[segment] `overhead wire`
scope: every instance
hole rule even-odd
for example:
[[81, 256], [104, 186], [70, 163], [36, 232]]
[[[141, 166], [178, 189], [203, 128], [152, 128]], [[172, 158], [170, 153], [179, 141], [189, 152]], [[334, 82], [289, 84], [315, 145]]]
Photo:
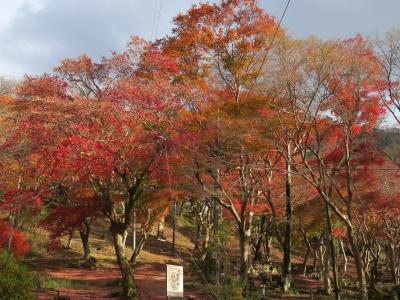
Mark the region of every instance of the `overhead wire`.
[[154, 3], [154, 11], [153, 15], [152, 30], [150, 38], [151, 41], [152, 39], [153, 41], [154, 37], [156, 22], [157, 14], [158, 0], [155, 0]]
[[[260, 66], [252, 83], [246, 97], [246, 99], [253, 89], [260, 75], [262, 69], [266, 61], [268, 56], [276, 37], [279, 30], [282, 22], [285, 16], [291, 2], [291, 0], [287, 0], [287, 2], [282, 14], [276, 27], [270, 43], [262, 60]], [[256, 0], [256, 5], [258, 5], [260, 1]]]
[[159, 26], [161, 13], [162, 9], [162, 6], [163, 0], [160, 0], [159, 5], [157, 20], [154, 39], [155, 40], [157, 39]]

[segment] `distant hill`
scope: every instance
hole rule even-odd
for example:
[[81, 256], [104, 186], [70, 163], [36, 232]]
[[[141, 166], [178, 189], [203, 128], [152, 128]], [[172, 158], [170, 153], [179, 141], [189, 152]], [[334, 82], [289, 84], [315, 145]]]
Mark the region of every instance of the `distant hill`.
[[380, 129], [376, 129], [375, 132], [377, 136], [377, 142], [379, 147], [384, 148], [390, 147], [394, 145], [400, 145], [400, 129], [394, 128], [396, 129], [384, 129], [386, 130]]

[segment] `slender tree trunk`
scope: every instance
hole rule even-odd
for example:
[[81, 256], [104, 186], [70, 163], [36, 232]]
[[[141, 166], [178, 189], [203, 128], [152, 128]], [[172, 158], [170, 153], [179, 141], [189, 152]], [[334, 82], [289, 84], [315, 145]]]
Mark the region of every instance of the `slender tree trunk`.
[[347, 128], [345, 135], [345, 144], [346, 150], [345, 155], [346, 177], [347, 199], [347, 216], [348, 220], [347, 229], [347, 234], [351, 249], [353, 253], [355, 265], [356, 265], [357, 274], [359, 289], [359, 296], [360, 300], [368, 300], [368, 293], [366, 280], [361, 253], [358, 243], [357, 239], [354, 235], [354, 231], [351, 223], [352, 217], [353, 188], [354, 185], [353, 178], [351, 162], [351, 131]]
[[123, 243], [122, 243], [125, 250], [126, 245], [126, 241], [128, 236], [128, 231], [125, 231], [123, 235]]
[[323, 272], [324, 288], [327, 295], [331, 295], [332, 293], [332, 289], [331, 282], [329, 274], [330, 274], [330, 261], [329, 250], [328, 252], [329, 247], [327, 246], [325, 246], [325, 250], [323, 253], [323, 246], [321, 246], [321, 265]]
[[[212, 221], [212, 225], [211, 226], [211, 221], [208, 217], [206, 218], [207, 222], [204, 230], [211, 231], [212, 228], [213, 230], [213, 238], [215, 243], [217, 244], [217, 248], [215, 252], [214, 251], [214, 255], [216, 262], [216, 284], [219, 285], [220, 281], [221, 266], [220, 263], [220, 248], [219, 250], [220, 242], [219, 234], [220, 226], [220, 220], [222, 215], [221, 210], [221, 206], [219, 202], [218, 203], [218, 199], [214, 198], [213, 205]], [[216, 172], [216, 183], [214, 187], [217, 190], [219, 187], [220, 179], [219, 175], [220, 175], [219, 169], [217, 169]], [[210, 223], [210, 227], [208, 226]], [[203, 251], [205, 250], [204, 248]]]
[[313, 249], [313, 264], [312, 268], [313, 272], [316, 272], [317, 271], [317, 267], [318, 257], [317, 250]]
[[112, 222], [110, 230], [113, 238], [113, 241], [118, 263], [120, 270], [122, 278], [123, 294], [122, 296], [128, 299], [137, 299], [135, 287], [134, 280], [133, 270], [126, 256], [125, 251], [125, 246], [124, 242], [126, 234], [126, 231], [120, 223]]
[[311, 244], [307, 235], [307, 231], [305, 230], [301, 230], [301, 231], [303, 235], [304, 241], [306, 245], [307, 248], [306, 253], [304, 257], [303, 264], [303, 274], [305, 275], [307, 271], [307, 261], [310, 254], [313, 249], [312, 250]]
[[340, 246], [340, 251], [342, 252], [343, 258], [343, 269], [341, 276], [342, 277], [344, 277], [346, 272], [347, 272], [347, 266], [348, 262], [345, 249], [344, 250], [344, 245], [342, 240], [341, 238], [339, 242]]
[[11, 252], [12, 250], [13, 233], [14, 228], [15, 224], [15, 212], [12, 212], [12, 214], [10, 220], [10, 233], [8, 243], [8, 251]]
[[159, 222], [157, 232], [157, 237], [158, 239], [162, 239], [165, 240], [165, 219], [166, 218], [162, 217]]
[[373, 260], [371, 269], [370, 274], [370, 288], [376, 290], [376, 284], [378, 280], [378, 267], [379, 269], [378, 263], [379, 265], [380, 252], [381, 250], [379, 245], [378, 244], [375, 255], [374, 253], [373, 256]]
[[196, 254], [198, 250], [199, 252], [201, 240], [201, 226], [198, 219], [196, 218], [197, 219], [196, 226], [196, 233], [194, 241], [194, 251]]
[[176, 246], [176, 202], [174, 199], [173, 210], [173, 232], [172, 243], [172, 247], [171, 252], [172, 256], [175, 256]]
[[249, 268], [249, 263], [250, 245], [250, 241], [249, 230], [245, 230], [244, 225], [241, 225], [239, 231], [239, 235], [240, 255], [240, 271], [242, 278], [246, 279], [248, 274]]
[[73, 237], [74, 231], [71, 230], [69, 233], [68, 240], [66, 244], [66, 248], [69, 249], [71, 248], [71, 244]]
[[135, 249], [132, 254], [130, 261], [131, 265], [135, 265], [137, 263], [137, 259], [146, 242], [148, 237], [148, 233], [144, 230], [142, 230], [141, 236], [137, 245], [136, 245]]
[[306, 253], [303, 260], [303, 274], [305, 275], [307, 271], [307, 261], [309, 256], [310, 250], [310, 249], [311, 248], [307, 247]]
[[397, 261], [397, 257], [395, 247], [394, 245], [388, 245], [387, 248], [388, 252], [387, 250], [389, 261], [390, 269], [392, 277], [393, 283], [398, 284], [399, 282], [398, 270]]
[[136, 230], [137, 232], [136, 225], [136, 212], [134, 209], [132, 216], [132, 251], [135, 252], [136, 248], [136, 235], [137, 237]]
[[263, 256], [263, 250], [265, 250], [265, 247], [263, 247], [263, 244], [267, 243], [268, 233], [267, 235], [267, 230], [265, 229], [266, 221], [266, 217], [265, 215], [261, 218], [258, 231], [257, 238], [254, 248], [254, 261], [257, 261], [262, 260]]
[[268, 260], [269, 262], [270, 260], [271, 254], [271, 250], [272, 240], [271, 236], [270, 236], [266, 234], [265, 239], [265, 253]]
[[347, 233], [352, 252], [354, 257], [354, 261], [356, 266], [357, 274], [359, 289], [359, 296], [360, 300], [366, 300], [368, 299], [368, 295], [366, 279], [361, 256], [358, 244], [354, 236], [354, 233], [352, 227], [348, 226], [347, 227]]
[[262, 258], [262, 245], [264, 241], [264, 237], [262, 234], [257, 240], [254, 251], [254, 261], [260, 261]]
[[334, 242], [332, 234], [331, 214], [329, 205], [325, 202], [326, 215], [327, 227], [327, 237], [328, 247], [330, 251], [331, 262], [332, 266], [333, 278], [333, 287], [335, 295], [335, 298], [338, 300], [340, 299], [340, 294], [338, 278], [338, 272], [336, 254]]
[[205, 226], [203, 226], [204, 235], [202, 243], [201, 252], [201, 261], [204, 261], [207, 255], [207, 252], [210, 239], [211, 235], [211, 230], [210, 225], [209, 227], [207, 223]]
[[285, 191], [286, 198], [285, 213], [285, 229], [283, 251], [283, 270], [282, 274], [283, 278], [283, 288], [284, 292], [288, 292], [290, 288], [290, 278], [289, 278], [291, 270], [291, 235], [292, 217], [292, 213], [291, 182], [291, 168], [289, 163], [286, 164], [285, 186], [286, 190]]
[[185, 202], [185, 200], [184, 200], [180, 203], [178, 213], [178, 216], [182, 216], [184, 208]]
[[86, 219], [83, 223], [82, 227], [79, 230], [81, 240], [83, 248], [83, 255], [85, 260], [88, 260], [90, 257], [91, 252], [90, 250], [89, 239], [91, 227], [90, 226], [90, 222], [87, 220]]
[[83, 229], [79, 230], [81, 240], [83, 248], [83, 258], [87, 261], [90, 257], [91, 252], [89, 243], [89, 239], [90, 229]]

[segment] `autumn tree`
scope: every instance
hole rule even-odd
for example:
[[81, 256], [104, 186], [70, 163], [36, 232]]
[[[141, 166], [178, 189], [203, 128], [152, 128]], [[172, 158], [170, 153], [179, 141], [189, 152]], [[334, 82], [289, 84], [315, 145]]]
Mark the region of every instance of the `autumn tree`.
[[[39, 224], [50, 233], [51, 244], [57, 247], [61, 237], [66, 236], [70, 237], [74, 232], [78, 232], [82, 243], [83, 257], [86, 261], [90, 259], [91, 250], [89, 242], [89, 238], [93, 221], [100, 218], [100, 211], [97, 206], [98, 199], [92, 196], [91, 190], [77, 189], [70, 188], [75, 195], [70, 195], [68, 191], [64, 187], [55, 188], [54, 195], [48, 194], [46, 199], [48, 210], [46, 217]], [[61, 192], [65, 195], [60, 195]]]
[[346, 226], [347, 236], [355, 261], [359, 285], [359, 294], [361, 299], [367, 299], [367, 292], [365, 274], [361, 257], [358, 232], [355, 227], [354, 210], [358, 203], [356, 183], [358, 176], [362, 176], [364, 169], [381, 162], [365, 159], [372, 146], [365, 137], [369, 134], [384, 111], [377, 96], [380, 92], [375, 85], [379, 75], [376, 59], [372, 51], [360, 37], [345, 41], [314, 46], [309, 53], [317, 55], [308, 60], [304, 67], [295, 67], [293, 74], [297, 74], [293, 82], [304, 87], [290, 91], [294, 97], [287, 99], [287, 104], [280, 110], [285, 114], [289, 114], [295, 131], [286, 134], [297, 148], [300, 159], [292, 162], [293, 172], [308, 181], [318, 192], [328, 206]]
[[[192, 7], [187, 13], [179, 15], [174, 19], [175, 26], [170, 37], [161, 42], [162, 49], [169, 55], [177, 59], [181, 78], [199, 86], [207, 93], [203, 103], [192, 110], [194, 118], [198, 121], [198, 128], [192, 127], [194, 132], [203, 136], [207, 134], [207, 140], [200, 141], [199, 145], [191, 147], [198, 153], [191, 151], [194, 171], [191, 175], [208, 197], [229, 211], [236, 222], [240, 241], [241, 275], [246, 278], [249, 267], [250, 244], [253, 214], [251, 207], [260, 201], [258, 182], [255, 177], [257, 156], [251, 147], [252, 141], [247, 139], [251, 134], [245, 130], [251, 128], [250, 112], [258, 107], [257, 101], [248, 96], [260, 72], [261, 61], [266, 56], [274, 34], [280, 37], [285, 34], [278, 30], [275, 20], [256, 5], [256, 1], [251, 0], [233, 1], [229, 0], [214, 4], [202, 4]], [[218, 219], [220, 215], [217, 208], [213, 217]]]
[[12, 95], [15, 91], [16, 86], [18, 85], [18, 81], [14, 79], [5, 77], [6, 76], [0, 76], [0, 96], [8, 95]]
[[385, 34], [384, 38], [379, 38], [375, 40], [375, 47], [378, 58], [378, 63], [380, 67], [381, 75], [381, 81], [377, 82], [377, 84], [381, 84], [382, 91], [380, 96], [382, 103], [386, 108], [397, 124], [400, 124], [400, 100], [399, 91], [400, 87], [399, 84], [400, 76], [399, 72], [400, 68], [400, 32], [393, 30]]
[[[92, 63], [90, 59], [84, 56], [77, 59], [65, 59], [56, 70], [61, 77], [44, 75], [37, 80], [30, 80], [22, 95], [26, 100], [21, 101], [20, 108], [31, 113], [19, 126], [18, 133], [13, 138], [14, 144], [25, 142], [36, 146], [34, 152], [37, 156], [37, 170], [41, 171], [41, 185], [64, 185], [71, 194], [71, 202], [66, 206], [56, 205], [49, 217], [62, 217], [62, 210], [79, 210], [72, 225], [81, 230], [85, 234], [86, 222], [101, 213], [109, 222], [117, 259], [122, 275], [124, 296], [134, 297], [133, 271], [125, 252], [125, 243], [128, 227], [131, 223], [132, 215], [139, 200], [150, 190], [157, 190], [166, 179], [167, 169], [165, 153], [173, 151], [175, 143], [180, 137], [176, 120], [179, 111], [195, 98], [191, 87], [182, 83], [174, 83], [170, 80], [176, 75], [177, 69], [172, 61], [144, 41], [134, 38], [123, 54], [114, 53], [112, 57], [103, 60], [101, 65]], [[37, 93], [35, 89], [39, 89], [43, 94]], [[59, 93], [67, 88], [67, 92]]]

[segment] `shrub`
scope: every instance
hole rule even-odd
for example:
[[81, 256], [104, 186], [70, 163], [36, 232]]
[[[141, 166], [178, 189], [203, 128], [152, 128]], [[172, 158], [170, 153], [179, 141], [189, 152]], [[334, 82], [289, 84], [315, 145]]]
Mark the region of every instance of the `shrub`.
[[227, 285], [220, 285], [216, 286], [216, 285], [210, 287], [210, 290], [214, 293], [212, 294], [217, 295], [217, 299], [225, 299], [240, 300], [244, 300], [243, 293], [244, 290], [246, 286], [246, 282], [242, 280], [236, 280]]
[[[24, 257], [30, 250], [30, 246], [28, 241], [25, 235], [20, 231], [14, 228], [12, 234], [13, 234], [12, 238], [11, 249], [15, 257], [20, 258]], [[10, 235], [10, 225], [0, 220], [0, 248], [7, 249], [9, 241]]]
[[5, 252], [0, 252], [0, 291], [1, 299], [20, 300], [18, 299], [25, 300], [34, 299], [33, 291], [34, 285], [27, 268], [22, 262], [17, 260], [11, 253]]
[[203, 261], [198, 259], [192, 261], [191, 266], [192, 273], [193, 272], [195, 272], [199, 274], [201, 279], [206, 283], [209, 282], [214, 282], [217, 269], [217, 267], [216, 269], [217, 264], [214, 258], [211, 257], [211, 254], [207, 254], [205, 259]]

